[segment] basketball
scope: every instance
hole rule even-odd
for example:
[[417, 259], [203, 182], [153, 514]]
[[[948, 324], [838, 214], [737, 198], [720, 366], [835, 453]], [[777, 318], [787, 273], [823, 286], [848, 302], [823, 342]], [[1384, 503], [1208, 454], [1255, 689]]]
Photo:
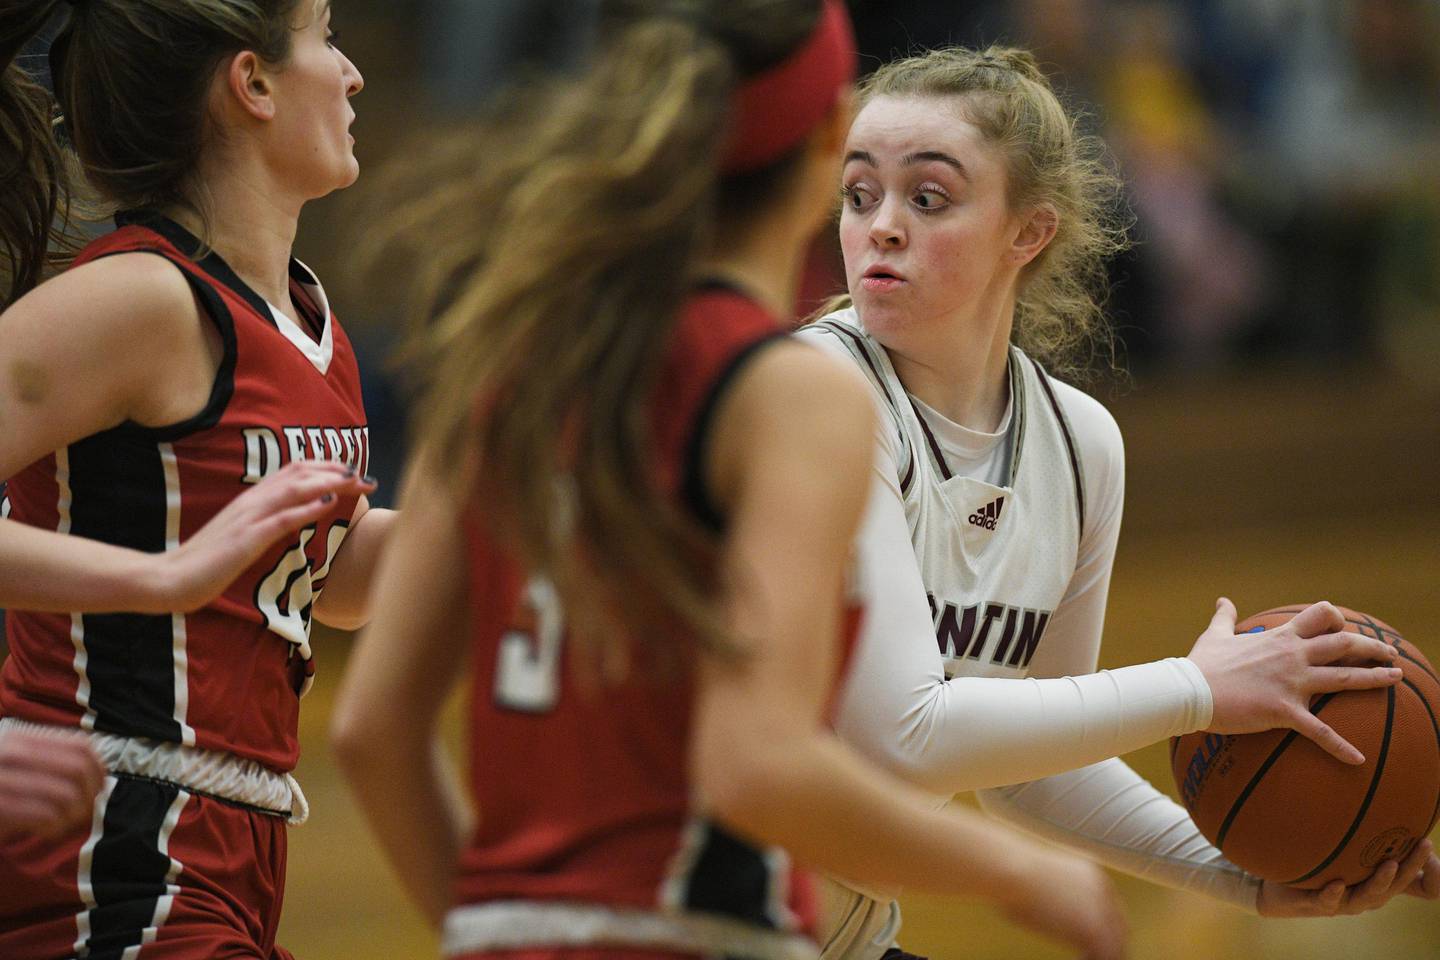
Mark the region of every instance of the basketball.
[[[1440, 806], [1440, 681], [1424, 656], [1392, 628], [1376, 618], [1341, 607], [1350, 631], [1380, 638], [1395, 649], [1395, 662], [1405, 674], [1400, 683], [1388, 688], [1326, 694], [1314, 698], [1310, 709], [1362, 752], [1366, 762], [1356, 767], [1339, 762], [1297, 732], [1282, 729], [1243, 735], [1224, 735], [1201, 731], [1171, 740], [1171, 764], [1179, 795], [1201, 832], [1234, 863], [1260, 878], [1316, 890], [1339, 878], [1348, 886], [1365, 880], [1382, 861], [1402, 858], [1433, 829]], [[1297, 605], [1264, 611], [1237, 624], [1237, 634], [1280, 627], [1305, 608]]]

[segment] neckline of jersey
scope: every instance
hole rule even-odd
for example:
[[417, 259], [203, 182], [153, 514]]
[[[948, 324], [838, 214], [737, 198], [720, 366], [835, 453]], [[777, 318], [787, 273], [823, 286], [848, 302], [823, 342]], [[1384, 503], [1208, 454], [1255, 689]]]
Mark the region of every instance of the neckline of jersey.
[[200, 240], [181, 224], [160, 212], [144, 209], [117, 212], [114, 218], [117, 227], [136, 225], [157, 233], [245, 302], [291, 343], [322, 375], [327, 372], [333, 350], [332, 331], [333, 325], [327, 297], [313, 272], [292, 255], [289, 260], [288, 273], [312, 298], [323, 319], [323, 327], [318, 341], [311, 338], [288, 313], [273, 305], [247, 284], [213, 248], [204, 247]]

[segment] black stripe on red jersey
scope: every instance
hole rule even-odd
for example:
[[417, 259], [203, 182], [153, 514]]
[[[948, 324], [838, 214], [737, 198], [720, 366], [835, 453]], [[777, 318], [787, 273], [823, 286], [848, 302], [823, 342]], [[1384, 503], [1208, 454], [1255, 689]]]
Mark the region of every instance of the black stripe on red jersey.
[[[175, 714], [173, 623], [170, 615], [112, 614], [85, 614], [83, 620], [90, 710], [95, 713], [95, 729], [127, 736], [144, 736], [167, 741], [181, 741], [181, 730]], [[77, 442], [69, 447], [71, 534], [150, 553], [164, 552], [167, 544], [167, 482], [159, 448], [155, 443], [112, 430]]]
[[765, 929], [780, 929], [771, 910], [776, 900], [776, 884], [784, 882], [773, 870], [762, 853], [713, 822], [707, 821], [700, 825], [704, 833], [697, 855], [684, 882], [683, 906], [692, 911], [722, 915]]
[[686, 444], [682, 470], [681, 497], [697, 520], [715, 532], [723, 531], [725, 524], [724, 514], [710, 496], [705, 480], [705, 467], [712, 424], [721, 399], [740, 371], [762, 348], [786, 338], [787, 334], [781, 329], [748, 343], [730, 358], [713, 383], [701, 402]]
[[1077, 447], [1069, 424], [1049, 382], [1048, 375], [1040, 364], [1031, 358], [1038, 379], [1054, 412], [1061, 429], [1072, 470], [1078, 514], [1080, 535], [1083, 539], [1085, 531], [1085, 501], [1083, 485], [1083, 477], [1079, 463]]
[[80, 955], [95, 960], [119, 960], [127, 949], [141, 943], [146, 929], [155, 921], [158, 900], [167, 894], [167, 881], [171, 868], [170, 856], [161, 851], [162, 833], [181, 789], [174, 785], [119, 776], [104, 808], [102, 832], [92, 851], [89, 877], [95, 907], [88, 911], [81, 933], [88, 927], [88, 936], [80, 945]]

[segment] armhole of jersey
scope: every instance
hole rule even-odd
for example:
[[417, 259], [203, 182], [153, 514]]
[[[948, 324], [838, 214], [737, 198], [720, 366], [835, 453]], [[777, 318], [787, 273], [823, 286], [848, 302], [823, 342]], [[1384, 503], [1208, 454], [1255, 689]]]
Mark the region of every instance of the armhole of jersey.
[[705, 472], [711, 428], [720, 403], [728, 389], [744, 366], [764, 348], [781, 341], [790, 336], [784, 331], [778, 330], [746, 345], [729, 360], [702, 399], [692, 425], [685, 449], [682, 469], [681, 498], [699, 522], [714, 532], [721, 532], [726, 524], [724, 514], [711, 497], [705, 482]]
[[152, 428], [129, 420], [115, 429], [123, 432], [142, 435], [159, 442], [171, 442], [200, 431], [214, 427], [220, 420], [234, 393], [234, 375], [237, 357], [237, 343], [233, 315], [215, 288], [174, 257], [161, 250], [149, 249], [131, 249], [106, 252], [95, 259], [126, 253], [147, 253], [165, 258], [180, 272], [196, 296], [201, 308], [200, 313], [214, 324], [222, 339], [223, 353], [206, 405], [196, 415], [174, 424]]
[[844, 324], [828, 320], [820, 320], [809, 326], [835, 337], [863, 370], [867, 378], [880, 393], [890, 414], [903, 466], [897, 461], [896, 465], [901, 496], [908, 496], [914, 480], [917, 466], [916, 453], [904, 427], [903, 417], [898, 402], [888, 388], [879, 366], [861, 335]]
[[1054, 412], [1061, 430], [1072, 470], [1079, 523], [1079, 537], [1082, 543], [1086, 532], [1084, 484], [1077, 446], [1071, 426], [1049, 382], [1048, 375], [1042, 366], [1033, 358], [1029, 358], [1035, 370], [1037, 377]]

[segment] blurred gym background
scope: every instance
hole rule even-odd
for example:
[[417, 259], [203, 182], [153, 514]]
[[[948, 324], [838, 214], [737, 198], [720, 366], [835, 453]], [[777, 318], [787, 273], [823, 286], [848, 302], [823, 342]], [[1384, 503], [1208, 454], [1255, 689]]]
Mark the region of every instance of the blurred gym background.
[[[1222, 592], [1245, 614], [1284, 603], [1327, 598], [1386, 619], [1440, 664], [1440, 176], [1440, 1], [1424, 0], [863, 0], [851, 2], [866, 66], [928, 45], [1006, 42], [1034, 48], [1061, 90], [1111, 146], [1129, 188], [1137, 246], [1114, 266], [1113, 312], [1129, 377], [1105, 379], [1091, 389], [1116, 413], [1127, 442], [1129, 487], [1102, 666], [1184, 654]], [[334, 26], [367, 79], [353, 130], [363, 171], [406, 161], [423, 126], [462, 122], [525, 65], [552, 69], [576, 61], [589, 42], [593, 0], [335, 0]], [[401, 895], [338, 778], [324, 735], [350, 638], [318, 631], [318, 681], [303, 710], [301, 778], [315, 811], [309, 824], [291, 833], [290, 875], [281, 940], [303, 960], [434, 957], [436, 941]], [[1404, 898], [1359, 919], [1262, 921], [1210, 901], [1120, 877], [1138, 959], [1197, 960], [1238, 957], [1353, 960], [1440, 957], [1440, 905]], [[375, 307], [404, 278], [354, 275], [348, 261], [370, 202], [364, 174], [356, 187], [315, 204], [303, 219], [296, 253], [323, 276], [361, 354], [382, 504], [395, 490], [404, 447], [403, 404], [388, 365], [401, 320]], [[906, 900], [906, 949], [938, 959], [1063, 958], [1066, 953], [1014, 927], [990, 908], [917, 896]], [[835, 255], [829, 242], [818, 244], [806, 297], [833, 292]], [[1165, 749], [1159, 744], [1128, 759], [1173, 796]]]

